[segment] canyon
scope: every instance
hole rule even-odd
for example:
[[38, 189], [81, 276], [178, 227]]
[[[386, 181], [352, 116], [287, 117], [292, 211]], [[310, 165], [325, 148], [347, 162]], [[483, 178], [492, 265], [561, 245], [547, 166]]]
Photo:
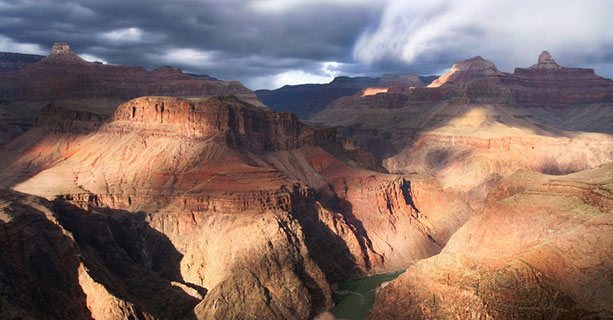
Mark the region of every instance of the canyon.
[[[506, 74], [481, 56], [458, 62], [447, 73], [435, 79], [411, 75], [386, 75], [379, 78], [336, 78], [331, 84], [288, 86], [272, 91], [252, 92], [238, 82], [191, 76], [169, 66], [150, 71], [140, 68], [85, 62], [64, 43], [57, 43], [48, 56], [0, 74], [0, 97], [4, 114], [0, 147], [0, 241], [5, 249], [0, 257], [0, 319], [332, 319], [338, 283], [368, 276], [394, 274], [376, 290], [368, 319], [596, 319], [613, 317], [612, 284], [613, 132], [612, 124], [613, 81], [596, 75], [594, 70], [561, 67], [548, 52], [543, 52], [535, 65]], [[300, 115], [282, 111], [300, 109]]]
[[[106, 243], [108, 237], [121, 243], [105, 245], [84, 262], [84, 279], [79, 284], [88, 297], [89, 285], [103, 291], [113, 306], [98, 305], [98, 301], [85, 301], [92, 318], [105, 318], [105, 313], [164, 318], [164, 311], [152, 308], [139, 291], [132, 292], [131, 277], [109, 257], [101, 261], [98, 255], [127, 254], [130, 260], [141, 261], [146, 272], [156, 274], [165, 282], [180, 288], [200, 302], [185, 296], [185, 302], [197, 318], [251, 318], [256, 317], [306, 319], [332, 307], [330, 282], [403, 268], [412, 261], [437, 254], [452, 234], [472, 213], [471, 208], [452, 194], [444, 191], [428, 176], [402, 176], [383, 173], [365, 152], [344, 149], [331, 129], [310, 127], [301, 123], [293, 113], [279, 113], [248, 104], [234, 96], [216, 96], [200, 99], [165, 97], [141, 97], [121, 104], [109, 118], [102, 118], [85, 111], [70, 110], [54, 104], [46, 106], [33, 129], [4, 146], [1, 160], [3, 187], [45, 198], [83, 213], [65, 216], [62, 211], [56, 212], [56, 229], [70, 230], [74, 238], [72, 246], [90, 252], [90, 242]], [[144, 253], [126, 246], [147, 246], [149, 233], [158, 234], [177, 252], [172, 257], [148, 247]], [[80, 229], [81, 214], [102, 230], [110, 229], [112, 235]], [[159, 270], [156, 264], [177, 256], [182, 257], [170, 271]], [[143, 234], [129, 235], [130, 228], [144, 229]], [[103, 278], [95, 273], [99, 268], [107, 272]], [[128, 292], [110, 290], [118, 284]], [[127, 225], [128, 230], [117, 229], [116, 224]], [[240, 309], [233, 304], [243, 300]]]

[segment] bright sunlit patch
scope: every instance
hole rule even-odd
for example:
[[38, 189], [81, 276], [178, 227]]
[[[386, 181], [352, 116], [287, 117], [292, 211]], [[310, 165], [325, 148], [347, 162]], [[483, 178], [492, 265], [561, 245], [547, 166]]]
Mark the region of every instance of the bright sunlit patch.
[[371, 87], [364, 89], [362, 96], [370, 96], [375, 95], [379, 93], [387, 93], [389, 89], [390, 88], [380, 87]]

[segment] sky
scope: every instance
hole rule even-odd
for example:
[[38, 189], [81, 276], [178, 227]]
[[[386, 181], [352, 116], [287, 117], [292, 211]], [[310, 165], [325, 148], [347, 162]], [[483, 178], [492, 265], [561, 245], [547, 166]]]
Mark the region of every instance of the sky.
[[442, 74], [456, 61], [479, 55], [494, 62], [500, 70], [512, 72], [515, 67], [527, 67], [535, 63], [539, 53], [548, 49], [561, 65], [595, 68], [598, 75], [613, 77], [613, 0], [291, 0], [84, 0], [70, 1], [48, 0], [0, 0], [0, 51], [47, 54], [53, 42], [68, 42], [74, 51], [85, 59], [114, 64], [141, 65], [150, 69], [164, 65], [179, 67], [188, 72], [205, 74], [224, 80], [239, 80], [251, 89], [276, 88], [289, 84], [330, 82], [335, 76], [376, 76], [386, 73]]

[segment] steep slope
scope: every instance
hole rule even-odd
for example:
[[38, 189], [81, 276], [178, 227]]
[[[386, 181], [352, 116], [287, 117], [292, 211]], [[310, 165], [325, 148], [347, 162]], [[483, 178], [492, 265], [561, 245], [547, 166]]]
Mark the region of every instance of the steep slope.
[[[353, 277], [403, 268], [415, 260], [429, 257], [439, 252], [454, 231], [470, 217], [472, 210], [458, 198], [444, 191], [431, 177], [391, 175], [363, 168], [377, 168], [365, 152], [341, 147], [331, 129], [308, 127], [290, 113], [279, 113], [247, 104], [232, 95], [191, 100], [166, 97], [142, 97], [122, 103], [108, 119], [87, 111], [66, 110], [54, 103], [46, 107], [33, 129], [3, 147], [0, 161], [2, 185], [21, 191], [63, 201], [94, 211], [104, 208], [140, 213], [147, 226], [165, 236], [180, 255], [174, 281], [188, 287], [205, 289], [207, 293], [194, 309], [196, 317], [206, 319], [214, 317], [231, 319], [270, 318], [306, 319], [332, 306], [330, 283]], [[88, 233], [75, 227], [80, 234]]]
[[596, 76], [591, 69], [566, 68], [558, 66], [550, 55], [544, 53], [539, 59], [539, 63], [528, 69], [517, 69], [514, 74], [501, 73], [490, 61], [477, 57], [455, 64], [450, 71], [425, 88], [414, 88], [405, 92], [383, 92], [368, 96], [358, 95], [336, 99], [324, 110], [310, 118], [309, 122], [336, 127], [342, 135], [376, 154], [384, 167], [394, 173], [420, 172], [435, 175], [445, 188], [464, 194], [473, 206], [479, 206], [490, 188], [501, 178], [523, 168], [554, 174], [568, 173], [593, 167], [613, 160], [613, 130], [611, 126], [613, 81]]
[[400, 318], [423, 319], [455, 319], [459, 317], [469, 319], [602, 319], [613, 317], [613, 305], [610, 298], [613, 287], [610, 278], [612, 272], [613, 220], [613, 165], [609, 164], [601, 167], [564, 176], [549, 176], [529, 171], [520, 171], [502, 180], [487, 201], [487, 206], [455, 233], [441, 254], [413, 265], [402, 275], [377, 293], [377, 302], [370, 316], [371, 319], [396, 319]]
[[124, 66], [87, 62], [74, 53], [66, 43], [55, 43], [49, 55], [38, 62], [24, 65], [19, 69], [0, 74], [0, 115], [0, 138], [5, 137], [0, 143], [4, 143], [30, 128], [35, 116], [41, 108], [51, 101], [65, 101], [87, 107], [92, 111], [103, 114], [110, 114], [118, 103], [140, 96], [151, 95], [166, 95], [192, 97], [204, 97], [222, 94], [232, 94], [252, 104], [264, 107], [254, 94], [237, 81], [222, 81], [185, 74], [179, 69], [164, 67], [149, 71], [139, 67]]
[[281, 88], [274, 90], [257, 90], [255, 93], [265, 104], [278, 111], [287, 111], [295, 113], [302, 119], [306, 119], [312, 115], [322, 110], [332, 101], [341, 97], [353, 95], [369, 88], [377, 88], [380, 90], [399, 90], [410, 87], [422, 87], [432, 81], [434, 77], [420, 77], [413, 75], [394, 75], [388, 74], [379, 78], [359, 77], [352, 78], [348, 77], [337, 77], [332, 82], [325, 84], [319, 84], [287, 85]]

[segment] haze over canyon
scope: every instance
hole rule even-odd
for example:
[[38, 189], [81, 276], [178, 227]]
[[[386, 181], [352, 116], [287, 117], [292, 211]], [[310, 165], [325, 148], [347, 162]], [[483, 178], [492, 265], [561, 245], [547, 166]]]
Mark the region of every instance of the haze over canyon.
[[[594, 8], [598, 1], [560, 5], [538, 19], [520, 8], [478, 0], [464, 8], [454, 1], [437, 1], [419, 6], [397, 1], [322, 1], [318, 10], [307, 2], [255, 1], [231, 14], [224, 5], [207, 3], [211, 12], [200, 15], [185, 10], [191, 3], [168, 4], [161, 29], [149, 20], [160, 8], [143, 8], [136, 19], [134, 2], [102, 4], [94, 1], [58, 6], [68, 13], [65, 24], [51, 23], [50, 32], [77, 43], [55, 42], [43, 53], [36, 26], [26, 26], [18, 37], [9, 27], [0, 34], [0, 88], [0, 319], [608, 319], [613, 316], [613, 88], [608, 61], [612, 48], [606, 35], [592, 35], [594, 29], [606, 24]], [[526, 46], [505, 55], [483, 43], [469, 50], [474, 38], [485, 41], [514, 29], [501, 22], [465, 22], [483, 14], [498, 17], [507, 9], [509, 18], [533, 27], [540, 18], [556, 26], [554, 14], [571, 15], [570, 26], [586, 25], [567, 37], [568, 44], [582, 43], [580, 35], [591, 35], [592, 47], [565, 46], [556, 31], [540, 44], [552, 50], [535, 52], [527, 63], [509, 67], [535, 46], [521, 25], [509, 43]], [[37, 15], [26, 2], [0, 3], [0, 9], [16, 19], [0, 18], [0, 24], [17, 28]], [[197, 34], [209, 40], [210, 52], [199, 47], [187, 55], [184, 41]], [[294, 27], [295, 39], [289, 39], [270, 21], [260, 17], [281, 17], [277, 26]], [[230, 15], [251, 27], [250, 33], [227, 20]], [[327, 26], [295, 27], [310, 18]], [[98, 31], [116, 23], [122, 24], [122, 32]], [[356, 18], [371, 26], [358, 34]], [[79, 24], [97, 40], [83, 40]], [[214, 33], [220, 20], [227, 22], [227, 31]], [[278, 44], [259, 34], [272, 30]], [[111, 5], [125, 9], [109, 19]], [[172, 15], [183, 16], [186, 20], [169, 22]], [[326, 75], [311, 76], [320, 66]], [[137, 27], [119, 23], [133, 20]], [[249, 47], [259, 56], [248, 56]], [[44, 0], [39, 9], [50, 8]], [[109, 41], [106, 47], [94, 41]]]

